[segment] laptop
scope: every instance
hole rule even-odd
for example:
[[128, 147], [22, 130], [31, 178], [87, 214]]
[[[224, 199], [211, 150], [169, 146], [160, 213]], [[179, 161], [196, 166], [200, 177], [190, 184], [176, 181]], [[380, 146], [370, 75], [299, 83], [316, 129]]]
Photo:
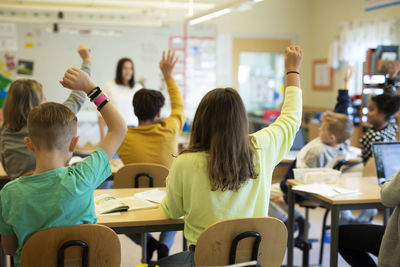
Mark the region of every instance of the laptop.
[[400, 169], [400, 159], [399, 161], [400, 153], [400, 142], [387, 142], [383, 143], [373, 143], [373, 153], [378, 181], [378, 184], [381, 185], [394, 176]]

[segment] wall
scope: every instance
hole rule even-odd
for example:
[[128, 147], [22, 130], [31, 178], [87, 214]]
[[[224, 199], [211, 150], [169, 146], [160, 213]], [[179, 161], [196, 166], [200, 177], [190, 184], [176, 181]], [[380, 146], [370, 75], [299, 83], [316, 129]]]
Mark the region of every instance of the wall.
[[[362, 20], [369, 20], [373, 18], [400, 18], [400, 5], [366, 12], [364, 10], [364, 0], [266, 0], [255, 5], [252, 10], [241, 12], [234, 12], [211, 21], [217, 26], [217, 31], [225, 40], [228, 34], [232, 39], [236, 36], [254, 38], [269, 38], [291, 37], [302, 47], [305, 53], [301, 74], [304, 105], [308, 107], [315, 107], [325, 109], [332, 109], [336, 100], [336, 90], [327, 92], [321, 91], [315, 91], [311, 90], [312, 74], [312, 61], [316, 59], [327, 58], [329, 44], [339, 35], [338, 24], [343, 21]], [[220, 71], [217, 75], [217, 85], [232, 85], [232, 76]], [[334, 74], [334, 89], [342, 87], [342, 79], [345, 67], [341, 66]], [[231, 66], [229, 59], [225, 59], [225, 63], [221, 60], [217, 61], [224, 66]]]
[[[367, 12], [364, 11], [364, 0], [337, 0], [333, 1], [329, 0], [311, 0], [311, 24], [310, 43], [311, 59], [327, 58], [328, 48], [331, 42], [334, 41], [339, 32], [338, 26], [340, 22], [356, 20], [370, 20], [374, 18], [400, 18], [400, 5], [379, 9]], [[322, 92], [314, 91], [313, 94], [309, 94], [305, 96], [305, 102], [311, 105], [316, 106], [333, 108], [336, 97], [336, 90], [329, 92]], [[345, 68], [342, 63], [341, 68], [335, 71], [335, 77], [334, 88], [339, 88], [342, 84], [342, 79]]]
[[[310, 64], [311, 60], [310, 41], [311, 37], [310, 34], [311, 0], [266, 0], [253, 6], [252, 10], [241, 12], [237, 11], [213, 20], [213, 22], [217, 27], [217, 31], [225, 40], [228, 34], [231, 38], [238, 37], [261, 38], [290, 38], [303, 48], [305, 54], [301, 74], [302, 87], [306, 96], [309, 92], [310, 84]], [[232, 77], [224, 73], [219, 72], [217, 75], [217, 86], [233, 86]], [[230, 59], [226, 56], [225, 61], [217, 60], [220, 65], [227, 66], [232, 66]]]

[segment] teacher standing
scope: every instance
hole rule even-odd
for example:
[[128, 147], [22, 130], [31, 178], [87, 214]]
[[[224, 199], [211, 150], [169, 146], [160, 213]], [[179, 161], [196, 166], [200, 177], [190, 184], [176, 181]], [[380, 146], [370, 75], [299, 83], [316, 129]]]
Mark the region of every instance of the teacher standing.
[[[135, 82], [135, 71], [133, 61], [129, 58], [121, 58], [118, 62], [116, 72], [115, 79], [104, 84], [102, 89], [108, 96], [110, 100], [120, 113], [128, 126], [138, 126], [138, 121], [136, 116], [134, 116], [132, 101], [134, 93], [139, 89]], [[106, 135], [104, 130], [105, 126], [104, 120], [99, 115], [99, 121], [101, 140]]]

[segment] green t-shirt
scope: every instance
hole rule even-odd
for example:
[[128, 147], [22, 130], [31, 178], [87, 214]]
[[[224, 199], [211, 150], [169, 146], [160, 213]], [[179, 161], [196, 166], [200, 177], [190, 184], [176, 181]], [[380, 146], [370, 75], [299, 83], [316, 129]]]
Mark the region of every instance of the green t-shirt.
[[7, 184], [0, 192], [0, 235], [6, 235], [15, 234], [18, 239], [18, 247], [14, 257], [16, 266], [19, 266], [21, 250], [23, 245], [30, 236], [36, 232], [47, 228], [68, 226], [82, 224], [95, 224], [97, 221], [94, 207], [93, 192], [101, 183], [111, 175], [111, 171], [108, 156], [102, 149], [98, 148], [88, 158], [74, 166], [67, 168], [63, 167], [33, 176], [21, 177]]

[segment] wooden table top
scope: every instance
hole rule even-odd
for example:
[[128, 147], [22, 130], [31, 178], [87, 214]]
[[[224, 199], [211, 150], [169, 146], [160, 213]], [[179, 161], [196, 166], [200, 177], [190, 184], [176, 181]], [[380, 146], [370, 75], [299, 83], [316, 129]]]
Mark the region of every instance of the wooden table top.
[[[98, 216], [97, 223], [111, 227], [124, 227], [143, 226], [158, 225], [179, 224], [183, 224], [185, 220], [181, 219], [171, 219], [167, 218], [160, 205], [158, 204], [157, 208], [141, 210], [121, 212], [120, 215], [114, 215]], [[114, 197], [130, 197], [139, 192], [150, 190], [155, 188], [131, 188], [125, 189], [99, 189], [94, 191], [94, 197], [103, 194], [108, 194]]]
[[[343, 204], [351, 204], [374, 203], [381, 202], [380, 193], [381, 189], [379, 185], [376, 177], [341, 177], [337, 186], [348, 189], [356, 189], [361, 193], [357, 194], [344, 195], [336, 197], [328, 197], [316, 194], [310, 194], [322, 200], [334, 205]], [[293, 179], [289, 179], [287, 184], [294, 186], [303, 184], [302, 182]]]

